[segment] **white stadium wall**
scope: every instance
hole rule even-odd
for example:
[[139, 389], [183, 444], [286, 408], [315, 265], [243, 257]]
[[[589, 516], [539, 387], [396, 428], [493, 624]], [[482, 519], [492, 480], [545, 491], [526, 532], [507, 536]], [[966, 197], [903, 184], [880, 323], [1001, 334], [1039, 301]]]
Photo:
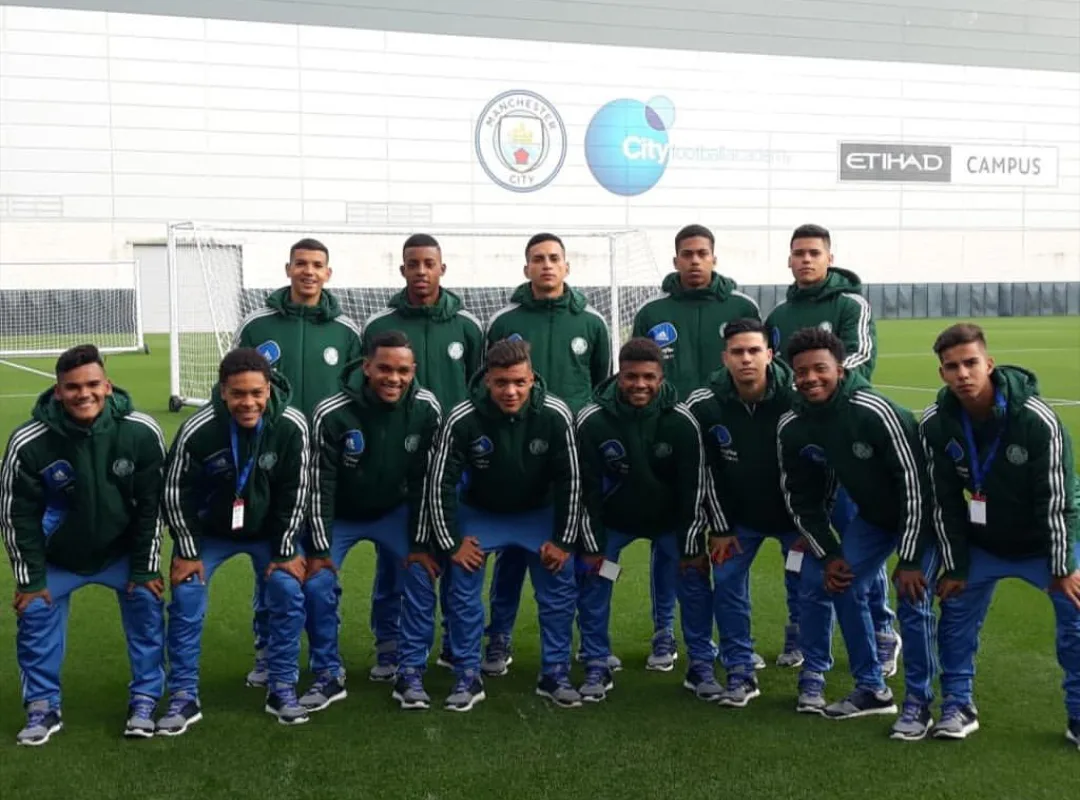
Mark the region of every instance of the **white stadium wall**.
[[[833, 229], [837, 263], [856, 270], [866, 283], [1080, 280], [1080, 73], [651, 49], [0, 6], [0, 261], [125, 261], [137, 243], [164, 240], [166, 223], [179, 220], [322, 226], [366, 225], [421, 230], [472, 228], [645, 230], [658, 265], [669, 263], [674, 230], [693, 221], [716, 230], [721, 270], [745, 284], [785, 284], [787, 235], [799, 223], [814, 221]], [[518, 270], [519, 245], [499, 257], [455, 266], [471, 285], [506, 285], [505, 269]], [[244, 256], [245, 286], [279, 284], [285, 252], [260, 253], [255, 245]], [[393, 264], [365, 264], [337, 258], [337, 275], [358, 285], [395, 278]], [[40, 287], [70, 284], [63, 270], [39, 273]], [[490, 102], [507, 91], [509, 118]], [[525, 166], [502, 163], [520, 153]]]

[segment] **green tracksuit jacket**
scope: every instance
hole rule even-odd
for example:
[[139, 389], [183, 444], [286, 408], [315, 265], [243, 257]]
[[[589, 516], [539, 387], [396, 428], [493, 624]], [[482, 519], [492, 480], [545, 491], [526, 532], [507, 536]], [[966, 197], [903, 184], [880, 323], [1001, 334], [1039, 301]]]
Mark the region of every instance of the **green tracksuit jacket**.
[[911, 413], [870, 388], [869, 384], [854, 372], [846, 372], [831, 400], [817, 406], [796, 395], [792, 410], [780, 417], [777, 434], [782, 486], [789, 511], [816, 556], [829, 560], [840, 556], [840, 543], [828, 520], [828, 499], [834, 480], [844, 486], [859, 509], [860, 517], [875, 527], [897, 533], [900, 564], [906, 568], [918, 568], [928, 528], [931, 497], [916, 421]]
[[471, 507], [494, 513], [511, 514], [554, 505], [555, 518], [552, 542], [570, 552], [576, 545], [580, 520], [580, 472], [572, 415], [566, 403], [547, 392], [542, 378], [538, 375], [529, 400], [519, 412], [511, 416], [501, 411], [490, 398], [480, 372], [470, 384], [470, 398], [447, 413], [434, 453], [428, 481], [435, 548], [453, 554], [460, 545], [461, 535], [457, 524], [458, 482], [467, 469], [469, 477], [460, 500]]
[[847, 354], [843, 367], [857, 372], [867, 380], [871, 379], [876, 359], [876, 328], [870, 304], [860, 293], [862, 285], [858, 276], [848, 270], [830, 267], [825, 279], [817, 285], [803, 289], [792, 283], [787, 290], [786, 300], [771, 311], [766, 321], [775, 354], [786, 359], [786, 349], [792, 335], [801, 328], [818, 327], [832, 331], [843, 341]]
[[126, 554], [130, 559], [131, 580], [140, 584], [159, 577], [162, 528], [160, 505], [165, 449], [161, 428], [151, 417], [134, 411], [129, 395], [115, 386], [101, 415], [88, 428], [77, 424], [67, 415], [51, 388], [39, 396], [30, 421], [14, 429], [0, 471], [0, 528], [12, 565], [18, 592], [33, 592], [46, 588], [46, 564], [82, 575], [93, 575]]
[[319, 303], [312, 307], [300, 306], [290, 301], [290, 287], [284, 287], [267, 296], [265, 307], [250, 314], [236, 331], [233, 347], [255, 347], [287, 380], [292, 392], [290, 403], [308, 417], [316, 404], [337, 391], [344, 366], [362, 355], [360, 327], [342, 312], [339, 303], [330, 291], [324, 289]]
[[700, 425], [716, 491], [727, 524], [742, 526], [760, 534], [778, 535], [795, 531], [796, 527], [785, 505], [780, 484], [780, 470], [776, 452], [776, 432], [780, 417], [791, 410], [794, 393], [792, 387], [793, 372], [778, 358], [768, 366], [766, 391], [762, 401], [748, 406], [742, 402], [728, 370], [722, 367], [710, 376], [709, 385], [690, 394], [687, 404]]
[[534, 297], [529, 283], [520, 285], [513, 293], [510, 304], [494, 314], [490, 321], [486, 336], [488, 346], [501, 339], [524, 339], [530, 343], [534, 370], [543, 377], [549, 390], [560, 398], [575, 412], [588, 403], [595, 388], [611, 374], [611, 341], [607, 323], [603, 316], [589, 304], [585, 295], [567, 285], [562, 296], [553, 300], [539, 300]]
[[736, 289], [736, 282], [715, 272], [708, 287], [690, 290], [683, 289], [678, 272], [672, 272], [665, 277], [661, 287], [666, 296], [646, 303], [634, 317], [633, 336], [650, 338], [662, 348], [665, 356], [665, 376], [677, 390], [679, 400], [685, 400], [695, 390], [706, 384], [710, 373], [720, 366], [725, 344], [722, 333], [727, 323], [742, 318], [760, 319], [760, 310], [753, 299]]
[[310, 483], [310, 447], [307, 420], [297, 409], [290, 407], [288, 382], [275, 372], [270, 399], [264, 412], [262, 432], [240, 428], [238, 432], [238, 461], [241, 472], [251, 457], [253, 466], [241, 496], [245, 503], [243, 529], [232, 531], [232, 511], [236, 493], [237, 470], [231, 445], [230, 424], [232, 419], [216, 385], [210, 402], [182, 424], [170, 450], [166, 469], [163, 508], [180, 558], [198, 560], [203, 536], [234, 540], [267, 540], [273, 544], [275, 561], [290, 560], [295, 554], [295, 541], [306, 517]]
[[920, 430], [930, 468], [935, 504], [933, 521], [948, 576], [966, 579], [972, 544], [1004, 559], [1047, 557], [1052, 576], [1065, 576], [1078, 568], [1073, 554], [1080, 526], [1077, 495], [1080, 488], [1076, 479], [1070, 434], [1052, 409], [1040, 397], [1035, 375], [1019, 367], [997, 366], [991, 376], [1000, 399], [992, 419], [972, 426], [981, 466], [1000, 430], [1003, 434], [981, 490], [986, 497], [987, 525], [979, 525], [969, 522], [968, 499], [975, 489], [971, 468], [971, 454], [962, 423], [961, 404], [946, 386], [923, 414]]
[[638, 410], [620, 399], [616, 375], [597, 388], [593, 402], [578, 412], [577, 425], [585, 514], [582, 519], [581, 549], [589, 554], [604, 553], [608, 528], [634, 536], [654, 537], [676, 532], [685, 558], [704, 554], [708, 518], [705, 506], [709, 483], [698, 425], [686, 407], [676, 400], [674, 388], [664, 381], [659, 394], [647, 407]]
[[428, 549], [428, 528], [426, 524], [424, 482], [431, 449], [440, 424], [440, 406], [434, 395], [413, 381], [404, 397], [391, 405], [380, 400], [371, 389], [358, 361], [348, 366], [342, 381], [342, 391], [317, 405], [312, 416], [312, 438], [317, 451], [314, 461], [311, 520], [313, 557], [329, 557], [334, 519], [362, 521], [377, 519], [408, 501], [410, 541], [420, 549]]
[[363, 333], [364, 353], [374, 335], [397, 329], [407, 335], [413, 347], [417, 363], [417, 381], [433, 393], [442, 407], [448, 409], [465, 399], [469, 380], [479, 369], [483, 358], [484, 338], [482, 325], [476, 317], [463, 308], [460, 297], [443, 288], [436, 303], [431, 306], [410, 306], [405, 291], [395, 294], [388, 303], [388, 308], [373, 315], [366, 320]]

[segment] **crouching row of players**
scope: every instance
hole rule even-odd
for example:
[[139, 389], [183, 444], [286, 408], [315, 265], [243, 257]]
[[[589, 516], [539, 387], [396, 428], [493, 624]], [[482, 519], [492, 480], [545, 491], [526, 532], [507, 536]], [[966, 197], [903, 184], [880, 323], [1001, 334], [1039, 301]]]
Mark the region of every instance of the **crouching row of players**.
[[[1066, 675], [1067, 737], [1080, 746], [1080, 574], [1070, 437], [1024, 369], [994, 366], [978, 327], [950, 327], [934, 343], [946, 385], [917, 426], [913, 417], [843, 368], [843, 346], [833, 334], [811, 328], [794, 336], [787, 351], [793, 370], [773, 358], [762, 324], [748, 319], [727, 325], [724, 366], [683, 405], [663, 379], [663, 355], [651, 340], [633, 339], [620, 351], [619, 370], [575, 417], [532, 370], [527, 342], [496, 342], [467, 399], [443, 416], [433, 396], [414, 382], [415, 360], [406, 337], [393, 331], [373, 338], [365, 358], [346, 371], [340, 391], [313, 410], [311, 439], [303, 416], [287, 406], [289, 388], [256, 351], [240, 349], [225, 356], [211, 404], [184, 423], [166, 460], [161, 431], [108, 382], [94, 348], [76, 348], [59, 359], [56, 389], [42, 396], [32, 421], [13, 433], [0, 478], [2, 521], [17, 583], [18, 653], [29, 717], [17, 741], [41, 745], [61, 726], [59, 676], [69, 595], [86, 582], [108, 585], [118, 592], [133, 673], [127, 735], [179, 735], [203, 716], [198, 694], [199, 646], [210, 578], [224, 559], [247, 553], [262, 576], [268, 679], [266, 710], [289, 725], [345, 696], [345, 675], [338, 649], [338, 570], [352, 545], [367, 538], [397, 557], [402, 598], [393, 697], [405, 708], [429, 708], [423, 677], [434, 641], [438, 581], [444, 585], [450, 664], [457, 678], [444, 707], [465, 712], [486, 697], [481, 664], [485, 556], [513, 547], [527, 554], [541, 631], [541, 669], [535, 692], [566, 708], [604, 700], [614, 685], [608, 622], [619, 551], [637, 537], [679, 550], [678, 595], [689, 665], [683, 685], [700, 698], [739, 708], [758, 696], [746, 586], [749, 562], [765, 537], [776, 536], [790, 544], [802, 655], [796, 710], [836, 718], [898, 713], [890, 735], [898, 739], [963, 738], [979, 727], [971, 691], [978, 634], [997, 580], [1016, 576], [1050, 592], [1057, 618], [1058, 659]], [[868, 603], [869, 587], [894, 551], [906, 688], [901, 712], [884, 680]], [[848, 650], [856, 690], [830, 705], [824, 698], [834, 612]], [[166, 636], [158, 497], [175, 541]], [[834, 483], [845, 486], [859, 511], [839, 538], [829, 523]], [[940, 597], [941, 712], [934, 722], [934, 593]], [[297, 697], [299, 642], [306, 626], [316, 681]], [[576, 615], [585, 680], [571, 682], [571, 641]], [[713, 619], [718, 625], [725, 685], [714, 674]], [[152, 719], [167, 682], [169, 706]]]

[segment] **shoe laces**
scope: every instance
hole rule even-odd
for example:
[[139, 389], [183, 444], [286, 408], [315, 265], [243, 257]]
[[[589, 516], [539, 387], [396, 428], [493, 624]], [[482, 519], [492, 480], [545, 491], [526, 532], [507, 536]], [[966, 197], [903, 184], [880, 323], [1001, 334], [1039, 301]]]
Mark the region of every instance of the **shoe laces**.
[[738, 690], [748, 686], [752, 683], [752, 678], [744, 674], [736, 672], [728, 675], [727, 680], [727, 691], [733, 691]]
[[143, 719], [151, 719], [153, 712], [156, 703], [151, 698], [143, 696], [137, 696], [131, 700], [131, 713], [134, 718]]
[[502, 660], [509, 654], [510, 648], [510, 637], [504, 634], [497, 634], [490, 639], [488, 650], [488, 658], [494, 660]]
[[569, 677], [569, 673], [565, 666], [560, 665], [551, 670], [548, 675], [555, 683], [558, 688], [574, 689]]
[[675, 637], [669, 632], [663, 631], [653, 636], [652, 646], [653, 654], [661, 656], [668, 656], [673, 654], [676, 650]]
[[33, 727], [42, 724], [44, 720], [51, 710], [47, 700], [31, 702], [27, 709], [27, 727]]
[[192, 695], [186, 692], [182, 692], [173, 695], [170, 699], [167, 714], [169, 716], [179, 715], [187, 704], [196, 698]]
[[323, 672], [318, 675], [312, 685], [312, 689], [313, 689], [325, 694], [325, 690], [338, 679], [331, 672]]
[[955, 719], [960, 718], [963, 712], [964, 708], [961, 704], [947, 701], [943, 705], [941, 719], [942, 723]]
[[298, 700], [295, 688], [291, 685], [286, 685], [282, 684], [277, 686], [273, 689], [273, 693], [281, 702], [283, 706], [290, 707], [298, 705]]
[[419, 670], [412, 668], [407, 668], [402, 670], [399, 674], [406, 684], [409, 689], [414, 690], [423, 690], [422, 676]]
[[924, 707], [922, 703], [917, 700], [911, 699], [907, 699], [903, 705], [900, 720], [907, 722], [916, 722], [922, 714]]
[[458, 675], [451, 694], [471, 693], [473, 685], [477, 678], [477, 672], [470, 670]]
[[592, 664], [586, 666], [585, 675], [585, 684], [603, 684], [607, 678], [608, 668], [602, 664]]

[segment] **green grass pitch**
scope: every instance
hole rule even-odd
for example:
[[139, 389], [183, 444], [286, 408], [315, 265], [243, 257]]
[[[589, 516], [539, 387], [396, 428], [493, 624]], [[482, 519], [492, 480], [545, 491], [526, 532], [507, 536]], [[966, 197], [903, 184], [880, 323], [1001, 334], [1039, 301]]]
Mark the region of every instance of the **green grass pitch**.
[[[1036, 591], [1013, 580], [1000, 586], [984, 629], [976, 694], [984, 729], [966, 742], [895, 743], [887, 739], [888, 718], [836, 722], [794, 714], [795, 674], [772, 666], [761, 674], [763, 696], [742, 711], [700, 703], [681, 687], [683, 660], [674, 674], [644, 672], [649, 636], [647, 548], [639, 543], [628, 549], [615, 598], [612, 632], [615, 651], [627, 664], [606, 704], [559, 711], [532, 694], [539, 652], [534, 605], [527, 591], [516, 636], [516, 661], [509, 676], [487, 681], [489, 699], [468, 714], [398, 711], [386, 685], [369, 683], [365, 675], [375, 656], [367, 623], [373, 557], [370, 545], [359, 545], [344, 568], [342, 651], [351, 674], [348, 699], [296, 729], [284, 728], [262, 711], [262, 693], [242, 684], [251, 660], [250, 566], [236, 558], [215, 576], [203, 643], [202, 682], [205, 719], [179, 740], [127, 741], [122, 738], [128, 671], [116, 602], [107, 590], [92, 586], [76, 594], [70, 623], [64, 679], [66, 729], [42, 749], [15, 748], [14, 736], [23, 721], [14, 651], [15, 616], [5, 608], [0, 618], [0, 786], [4, 797], [153, 798], [416, 798], [420, 800], [632, 797], [895, 798], [920, 796], [1041, 798], [1074, 794], [1080, 783], [1080, 763], [1063, 738], [1065, 724], [1050, 603]], [[1043, 391], [1080, 441], [1080, 320], [1075, 318], [985, 319], [992, 351], [1001, 363], [1020, 363], [1038, 372]], [[923, 408], [939, 385], [930, 345], [946, 319], [880, 322], [877, 379], [886, 392], [911, 408]], [[110, 376], [132, 393], [139, 408], [157, 416], [170, 439], [186, 413], [168, 414], [166, 341], [153, 336], [150, 355], [111, 356]], [[753, 571], [754, 626], [759, 650], [772, 663], [782, 644], [784, 606], [779, 549], [766, 545]], [[46, 387], [47, 380], [0, 365], [0, 436], [26, 418], [34, 394]], [[838, 638], [828, 695], [838, 697], [851, 687], [844, 650]], [[426, 683], [437, 704], [450, 688], [449, 674], [433, 666]], [[0, 569], [0, 597], [12, 597], [10, 571]], [[50, 360], [20, 362], [48, 371]], [[902, 693], [900, 676], [891, 685]]]

